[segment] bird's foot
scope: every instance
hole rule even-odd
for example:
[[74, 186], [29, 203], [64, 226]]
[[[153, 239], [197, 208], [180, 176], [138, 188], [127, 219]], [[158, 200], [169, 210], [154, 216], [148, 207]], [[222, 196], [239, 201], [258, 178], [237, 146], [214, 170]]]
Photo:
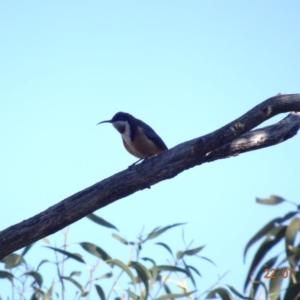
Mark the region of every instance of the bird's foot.
[[131, 165], [127, 167], [130, 169], [142, 160], [143, 160], [145, 159], [140, 159], [138, 160]]

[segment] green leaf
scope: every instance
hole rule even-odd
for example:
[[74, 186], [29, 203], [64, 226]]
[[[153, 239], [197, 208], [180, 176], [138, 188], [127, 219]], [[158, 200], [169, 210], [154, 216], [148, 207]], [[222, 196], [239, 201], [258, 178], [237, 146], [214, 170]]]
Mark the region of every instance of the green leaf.
[[41, 261], [38, 266], [36, 271], [38, 271], [41, 266], [45, 263], [47, 263], [45, 262], [52, 263], [48, 260], [45, 260], [45, 259]]
[[108, 260], [112, 259], [111, 258], [103, 249], [96, 245], [92, 243], [86, 242], [81, 242], [83, 243], [79, 243], [82, 247], [85, 250], [91, 254], [99, 258], [100, 258], [105, 261]]
[[127, 245], [130, 243], [125, 239], [115, 233], [112, 233], [112, 236], [119, 241], [124, 244]]
[[127, 266], [121, 261], [117, 259], [110, 259], [106, 261], [108, 262], [107, 263], [111, 264], [112, 265], [116, 265], [122, 269], [124, 271], [125, 271], [130, 278], [133, 284], [135, 285], [136, 283], [133, 273], [131, 271], [128, 266]]
[[243, 299], [248, 300], [254, 300], [253, 298], [244, 296], [240, 293], [233, 287], [229, 285], [227, 285], [228, 287], [231, 291], [232, 292], [237, 296]]
[[276, 205], [281, 203], [285, 201], [287, 201], [283, 198], [275, 195], [272, 195], [268, 198], [256, 198], [256, 202], [260, 204], [269, 205]]
[[88, 294], [88, 291], [84, 289], [84, 288], [79, 282], [74, 279], [70, 277], [61, 276], [62, 279], [72, 282], [77, 288], [78, 286], [78, 290], [79, 288], [81, 292], [81, 296], [84, 297]]
[[281, 269], [276, 269], [276, 271], [279, 276], [275, 276], [275, 278], [269, 279], [269, 289], [268, 293], [269, 293], [270, 300], [278, 300], [281, 292], [281, 286], [283, 279], [282, 275], [281, 277], [281, 273], [283, 269], [283, 268]]
[[9, 272], [5, 271], [0, 271], [0, 279], [7, 279], [12, 282], [13, 282], [14, 276], [14, 275]]
[[157, 237], [166, 231], [177, 226], [185, 225], [187, 223], [179, 223], [171, 225], [161, 228], [155, 228], [147, 237], [144, 241], [144, 242], [148, 240], [153, 239]]
[[45, 237], [41, 239], [43, 242], [49, 245], [51, 245], [50, 240], [46, 237]]
[[193, 292], [178, 294], [170, 294], [164, 295], [160, 297], [155, 299], [156, 300], [162, 300], [173, 299], [177, 298], [186, 297], [190, 295], [196, 291], [191, 291]]
[[206, 299], [213, 299], [217, 297], [218, 296], [220, 296], [222, 300], [234, 300], [230, 293], [224, 288], [217, 288], [211, 291], [210, 291], [206, 297]]
[[159, 245], [165, 248], [171, 255], [173, 258], [173, 254], [171, 249], [168, 245], [164, 243], [159, 242], [155, 244], [158, 245]]
[[158, 279], [158, 271], [156, 267], [156, 263], [153, 259], [146, 257], [142, 257], [144, 258], [140, 258], [145, 261], [150, 261], [153, 265], [153, 266], [149, 272], [151, 280], [149, 287], [150, 290], [154, 284], [155, 284]]
[[99, 277], [98, 279], [103, 279], [110, 278], [114, 275], [113, 274], [112, 272], [109, 272]]
[[298, 260], [299, 262], [299, 257], [293, 253], [293, 248], [296, 236], [300, 229], [300, 219], [298, 218], [294, 218], [287, 227], [286, 234], [285, 232], [286, 251], [286, 255], [291, 267], [295, 268], [297, 265]]
[[80, 276], [81, 275], [81, 271], [72, 271], [70, 275], [69, 276], [69, 277], [76, 276]]
[[131, 298], [135, 300], [139, 300], [140, 298], [140, 297], [131, 291], [130, 290], [126, 290], [126, 291]]
[[[176, 272], [180, 272], [183, 273], [188, 276], [189, 274], [185, 269], [174, 266], [166, 265], [160, 265], [156, 266], [157, 270], [160, 271]], [[148, 270], [151, 272], [152, 272], [153, 267]]]
[[145, 295], [145, 299], [147, 299], [149, 291], [149, 285], [148, 280], [151, 279], [151, 275], [149, 271], [141, 264], [139, 262], [131, 261], [129, 265], [131, 267], [135, 269], [139, 277], [145, 286], [146, 293]]
[[24, 262], [25, 262], [22, 256], [18, 254], [13, 253], [8, 255], [1, 260], [1, 262], [5, 263], [5, 268], [7, 269], [11, 269], [16, 267], [20, 265]]
[[99, 225], [110, 228], [115, 229], [118, 231], [119, 231], [116, 226], [115, 226], [102, 218], [92, 213], [92, 214], [87, 215], [87, 218], [91, 220]]
[[247, 275], [244, 287], [244, 291], [245, 291], [250, 281], [250, 277], [255, 271], [255, 270], [260, 263], [261, 261], [264, 257], [271, 249], [274, 246], [284, 237], [286, 229], [286, 226], [277, 226], [279, 227], [274, 227], [269, 233], [265, 240], [261, 245], [257, 251], [255, 255], [250, 268]]
[[32, 283], [33, 285], [36, 281], [37, 283], [39, 286], [40, 287], [41, 287], [43, 282], [43, 278], [41, 274], [37, 272], [33, 271], [29, 271], [31, 272], [27, 272], [22, 275], [28, 275], [33, 277], [34, 278], [34, 282]]
[[46, 293], [43, 298], [43, 300], [52, 300], [52, 295], [55, 284], [54, 281], [51, 286]]
[[77, 261], [85, 264], [85, 262], [80, 254], [75, 253], [71, 253], [67, 251], [57, 248], [49, 246], [44, 246], [44, 247], [48, 248], [65, 255], [69, 258], [71, 258]]
[[202, 250], [205, 246], [206, 245], [198, 247], [197, 248], [191, 249], [184, 251], [184, 254], [187, 255], [191, 256], [196, 254]]
[[99, 285], [95, 284], [95, 286], [97, 293], [101, 300], [106, 300], [106, 297], [103, 289]]
[[185, 255], [191, 256], [196, 254], [202, 250], [205, 246], [201, 246], [196, 248], [183, 251], [178, 251], [177, 254], [177, 258], [179, 259], [183, 258], [184, 254]]

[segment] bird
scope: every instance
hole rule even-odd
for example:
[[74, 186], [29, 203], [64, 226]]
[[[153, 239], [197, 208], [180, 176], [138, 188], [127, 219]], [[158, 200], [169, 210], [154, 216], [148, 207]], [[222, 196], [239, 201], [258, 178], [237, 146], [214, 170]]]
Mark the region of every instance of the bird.
[[128, 113], [122, 112], [117, 112], [111, 120], [102, 121], [96, 124], [111, 123], [117, 131], [121, 134], [124, 147], [131, 154], [140, 159], [132, 165], [134, 165], [140, 161], [156, 155], [168, 150], [168, 148], [164, 142], [160, 137], [151, 127], [141, 120], [137, 119], [132, 115]]

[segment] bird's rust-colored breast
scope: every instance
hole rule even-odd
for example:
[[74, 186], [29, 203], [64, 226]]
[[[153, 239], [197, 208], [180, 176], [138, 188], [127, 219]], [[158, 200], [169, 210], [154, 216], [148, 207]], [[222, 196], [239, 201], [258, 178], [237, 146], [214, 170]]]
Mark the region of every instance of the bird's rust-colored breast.
[[146, 136], [142, 128], [137, 126], [137, 130], [134, 138], [132, 141], [128, 142], [123, 141], [124, 146], [128, 152], [137, 157], [142, 159], [150, 157], [158, 154], [166, 150], [162, 149], [156, 145], [153, 141]]

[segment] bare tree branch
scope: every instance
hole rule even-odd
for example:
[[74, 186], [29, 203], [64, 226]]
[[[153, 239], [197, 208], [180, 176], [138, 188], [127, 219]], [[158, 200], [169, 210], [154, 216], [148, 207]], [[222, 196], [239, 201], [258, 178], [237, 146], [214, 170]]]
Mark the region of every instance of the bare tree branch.
[[180, 144], [171, 149], [132, 168], [122, 171], [87, 188], [71, 196], [40, 213], [30, 218], [12, 226], [0, 232], [0, 258], [57, 231], [86, 216], [94, 211], [122, 198], [151, 186], [163, 180], [169, 179], [188, 169], [200, 164], [227, 157], [248, 151], [256, 150], [265, 147], [271, 146], [295, 136], [300, 126], [300, 113], [292, 113], [277, 124], [249, 132], [249, 131], [265, 121], [280, 113], [293, 112], [300, 112], [300, 93], [290, 95], [278, 95], [259, 104], [242, 116], [219, 129], [209, 134]]

